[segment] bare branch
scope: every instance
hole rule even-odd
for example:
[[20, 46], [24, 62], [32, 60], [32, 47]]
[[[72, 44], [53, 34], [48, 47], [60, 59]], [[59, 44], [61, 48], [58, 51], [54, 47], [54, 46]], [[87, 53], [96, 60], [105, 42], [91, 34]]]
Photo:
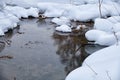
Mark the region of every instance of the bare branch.
[[119, 45], [119, 42], [118, 44], [119, 40], [116, 34], [116, 33], [113, 28], [112, 26], [113, 34], [115, 37], [116, 41], [116, 45]]
[[99, 4], [99, 6], [100, 18], [102, 18], [102, 12], [101, 8], [103, 0], [98, 0]]
[[112, 80], [110, 76], [108, 71], [106, 71], [107, 77], [108, 75], [109, 80]]
[[89, 65], [85, 62], [84, 62], [90, 69], [95, 75], [99, 74]]

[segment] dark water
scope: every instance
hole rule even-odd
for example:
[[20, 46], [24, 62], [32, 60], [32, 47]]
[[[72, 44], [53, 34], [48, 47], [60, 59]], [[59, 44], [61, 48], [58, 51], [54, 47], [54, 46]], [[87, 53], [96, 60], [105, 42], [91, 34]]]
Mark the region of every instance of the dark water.
[[[56, 25], [51, 23], [49, 19], [42, 20], [34, 19], [29, 20], [25, 19], [27, 20], [22, 20], [20, 23], [20, 27], [15, 28], [15, 29], [8, 32], [5, 36], [0, 38], [0, 56], [10, 56], [13, 58], [11, 59], [6, 58], [1, 58], [0, 61], [0, 80], [64, 80], [67, 74], [74, 69], [80, 66], [86, 57], [97, 50], [101, 49], [103, 47], [96, 45], [88, 45], [88, 43], [84, 36], [84, 32], [74, 33], [70, 33], [64, 34], [59, 32], [55, 32], [54, 29]], [[74, 23], [73, 23], [74, 25], [76, 24]]]

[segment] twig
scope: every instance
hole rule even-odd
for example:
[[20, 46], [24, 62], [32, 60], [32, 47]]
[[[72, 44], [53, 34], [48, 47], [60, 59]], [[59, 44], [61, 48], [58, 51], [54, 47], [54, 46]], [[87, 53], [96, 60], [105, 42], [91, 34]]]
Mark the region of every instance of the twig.
[[99, 4], [99, 6], [100, 18], [102, 18], [102, 13], [101, 8], [103, 0], [98, 0]]
[[108, 75], [109, 80], [112, 80], [110, 76], [108, 71], [106, 71], [107, 77]]
[[0, 56], [0, 59], [13, 59], [13, 56], [12, 56], [6, 55], [8, 56]]
[[115, 37], [117, 44], [115, 45], [119, 45], [118, 41], [119, 43], [119, 40], [113, 28], [112, 26], [112, 28], [113, 32], [112, 30], [114, 37], [115, 35]]
[[85, 62], [85, 63], [95, 75], [99, 74], [89, 65]]

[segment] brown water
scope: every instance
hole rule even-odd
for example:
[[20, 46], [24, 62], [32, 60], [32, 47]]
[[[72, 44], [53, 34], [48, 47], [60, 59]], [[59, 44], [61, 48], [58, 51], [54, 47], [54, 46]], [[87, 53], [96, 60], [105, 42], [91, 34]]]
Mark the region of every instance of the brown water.
[[[86, 57], [90, 54], [102, 48], [101, 46], [95, 45], [85, 45], [88, 44], [88, 43], [84, 36], [84, 34], [83, 32], [75, 33], [70, 33], [64, 34], [59, 32], [55, 32], [54, 29], [56, 25], [51, 23], [49, 19], [40, 20], [36, 19], [25, 19], [20, 22], [20, 27], [15, 28], [15, 29], [8, 32], [5, 36], [0, 38], [0, 56], [11, 56], [12, 58], [13, 59], [1, 58], [0, 61], [0, 80], [64, 80], [67, 74], [74, 69], [80, 66]], [[5, 44], [6, 42], [6, 41], [10, 44]]]

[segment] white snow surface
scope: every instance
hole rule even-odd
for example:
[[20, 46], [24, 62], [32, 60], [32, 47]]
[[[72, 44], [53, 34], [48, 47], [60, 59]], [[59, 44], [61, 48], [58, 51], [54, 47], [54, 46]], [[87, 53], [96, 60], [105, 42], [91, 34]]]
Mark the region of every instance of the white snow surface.
[[111, 17], [107, 19], [102, 19], [98, 18], [95, 20], [94, 29], [93, 30], [89, 30], [89, 31], [85, 33], [87, 34], [85, 34], [87, 39], [91, 41], [95, 41], [95, 44], [105, 45], [108, 46], [112, 45], [116, 43], [120, 40], [120, 17], [118, 16], [115, 16]]
[[[70, 20], [78, 21], [82, 21], [86, 22], [92, 20], [94, 21], [96, 18], [100, 17], [99, 8], [98, 0], [80, 0], [82, 1], [76, 0], [67, 0], [63, 1], [49, 0], [42, 1], [42, 0], [12, 0], [1, 0], [0, 4], [1, 6], [1, 11], [3, 10], [8, 13], [13, 15], [18, 18], [25, 17], [23, 18], [28, 18], [28, 16], [38, 17], [39, 16], [38, 13], [44, 13], [42, 14], [46, 17], [50, 17], [55, 18], [51, 21], [59, 25], [65, 25], [63, 24], [69, 25]], [[103, 1], [103, 3], [101, 7], [102, 17], [111, 16], [116, 16], [120, 15], [120, 10], [119, 12], [120, 6], [118, 2], [120, 1], [115, 2], [111, 2], [115, 0], [105, 0], [107, 1]], [[95, 25], [99, 26], [97, 25], [99, 24], [100, 20], [96, 20], [96, 21]], [[76, 2], [80, 2], [80, 5], [75, 5]], [[119, 28], [118, 26], [116, 30], [115, 28], [115, 31], [118, 31], [118, 27]], [[4, 4], [9, 4], [10, 6], [6, 5]], [[102, 21], [104, 22], [106, 20], [101, 20]], [[15, 5], [17, 6], [12, 6], [10, 5]], [[107, 22], [106, 24], [107, 26], [108, 21], [105, 22]], [[65, 31], [64, 29], [63, 33]], [[104, 29], [106, 30], [105, 27]], [[98, 24], [96, 23], [98, 22]], [[101, 29], [103, 29], [102, 27]]]
[[6, 13], [8, 12], [3, 13], [5, 12], [0, 12], [0, 35], [4, 35], [5, 34], [3, 33], [8, 31], [8, 29], [13, 28], [17, 26], [17, 23], [19, 20], [17, 17], [11, 14]]
[[[70, 20], [85, 21], [85, 22], [91, 20], [93, 20], [99, 17], [100, 15], [99, 9], [99, 5], [98, 3], [92, 4], [86, 4], [75, 6], [77, 5], [66, 4], [50, 3], [45, 2], [43, 3], [38, 3], [38, 6], [36, 6], [40, 9], [39, 10], [44, 12], [44, 16], [49, 17], [57, 17], [64, 16], [70, 19]], [[102, 16], [102, 17], [111, 16], [116, 16], [120, 14], [119, 8], [120, 10], [120, 5], [117, 3], [113, 2], [109, 2], [107, 3], [103, 3], [101, 8]]]
[[39, 10], [36, 8], [30, 7], [32, 8], [26, 9], [22, 7], [16, 6], [5, 6], [4, 9], [3, 8], [0, 12], [0, 35], [4, 35], [5, 34], [3, 33], [8, 31], [8, 29], [12, 29], [18, 25], [16, 24], [20, 21], [19, 20], [21, 17], [28, 18], [28, 16], [38, 17]]
[[56, 31], [65, 32], [72, 32], [71, 27], [68, 26], [64, 24], [63, 25], [56, 27]]
[[119, 69], [120, 65], [120, 54], [117, 53], [120, 52], [120, 45], [116, 46], [118, 45], [114, 45], [109, 47], [108, 47], [94, 53], [87, 58], [83, 63], [82, 67], [80, 67], [71, 72], [67, 77], [66, 80], [81, 80], [79, 79], [84, 80], [110, 80], [111, 77], [111, 80], [120, 80], [120, 75], [119, 77], [120, 71]]
[[58, 25], [63, 25], [64, 24], [69, 25], [70, 24], [70, 20], [68, 18], [64, 17], [59, 17], [61, 18], [54, 18], [53, 17], [52, 22]]
[[16, 17], [21, 18], [21, 17], [28, 18], [28, 16], [38, 17], [38, 12], [39, 12], [37, 8], [32, 8], [32, 7], [28, 9], [22, 8], [24, 7], [14, 6], [15, 7], [10, 6], [6, 6], [5, 10], [12, 14], [14, 14]]

